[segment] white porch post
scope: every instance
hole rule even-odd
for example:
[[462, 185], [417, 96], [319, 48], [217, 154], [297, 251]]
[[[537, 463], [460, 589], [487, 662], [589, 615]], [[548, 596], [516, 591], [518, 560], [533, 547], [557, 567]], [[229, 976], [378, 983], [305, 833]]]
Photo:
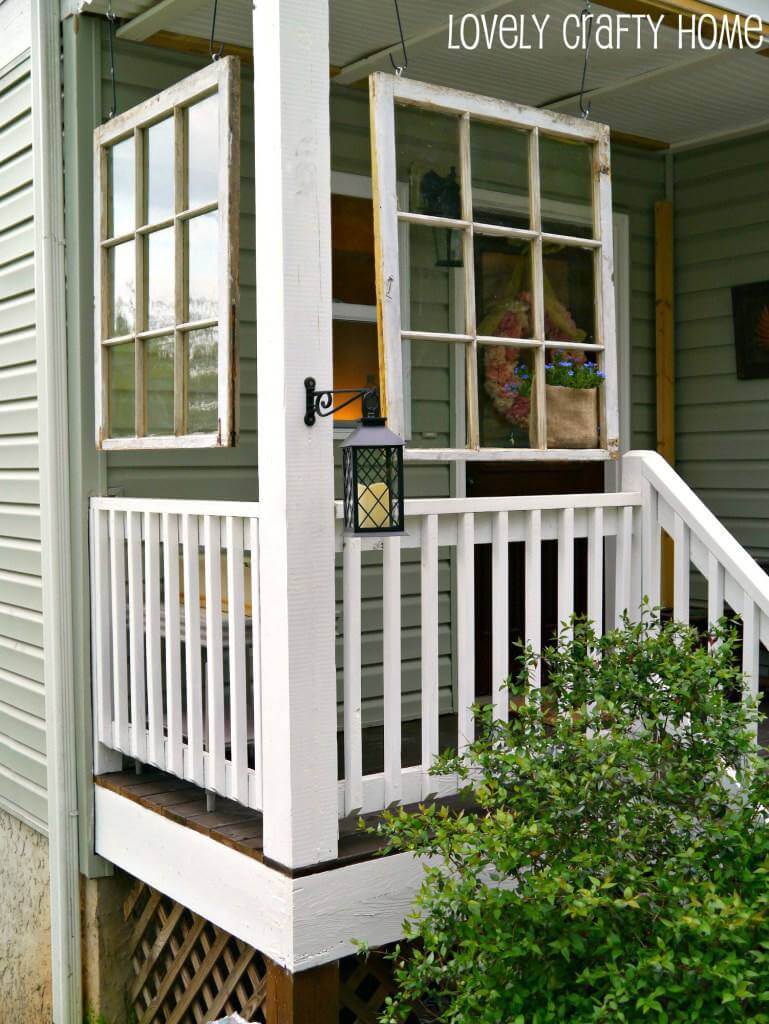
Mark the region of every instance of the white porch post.
[[330, 236], [330, 178], [328, 0], [256, 0], [254, 11], [255, 152], [259, 470], [264, 780], [264, 848], [266, 857], [295, 868], [337, 856], [337, 796], [334, 546], [332, 424], [325, 418], [309, 429], [304, 423], [304, 377], [313, 376], [323, 388], [332, 385]]

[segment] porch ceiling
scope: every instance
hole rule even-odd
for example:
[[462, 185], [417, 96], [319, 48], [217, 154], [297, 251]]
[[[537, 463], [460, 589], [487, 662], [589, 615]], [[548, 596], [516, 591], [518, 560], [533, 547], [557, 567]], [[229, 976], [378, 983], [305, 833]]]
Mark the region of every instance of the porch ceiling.
[[[752, 51], [680, 51], [677, 46], [677, 31], [664, 26], [659, 32], [657, 49], [651, 47], [652, 32], [646, 28], [641, 49], [625, 44], [622, 49], [600, 50], [593, 46], [588, 77], [593, 119], [607, 122], [615, 131], [672, 144], [685, 144], [767, 124], [769, 97], [769, 59]], [[449, 14], [461, 15], [470, 10], [489, 14], [543, 15], [545, 8], [536, 0], [399, 0], [413, 78], [539, 106], [549, 106], [570, 113], [579, 112], [576, 97], [582, 69], [582, 50], [568, 51], [561, 43], [561, 26], [565, 17], [581, 10], [580, 0], [552, 0], [545, 6], [550, 18], [543, 49], [507, 51], [500, 46], [461, 52], [447, 49]], [[388, 49], [396, 46], [398, 36], [392, 4], [380, 0], [331, 0], [331, 60], [338, 82], [359, 83], [373, 70], [389, 69]], [[153, 8], [159, 17], [153, 19], [152, 30], [207, 39], [210, 31], [211, 0], [113, 0], [113, 10], [127, 20]], [[251, 41], [251, 0], [219, 0], [216, 39], [241, 46]], [[108, 0], [66, 0], [71, 9], [103, 14]], [[617, 19], [618, 13], [595, 5], [594, 11]]]

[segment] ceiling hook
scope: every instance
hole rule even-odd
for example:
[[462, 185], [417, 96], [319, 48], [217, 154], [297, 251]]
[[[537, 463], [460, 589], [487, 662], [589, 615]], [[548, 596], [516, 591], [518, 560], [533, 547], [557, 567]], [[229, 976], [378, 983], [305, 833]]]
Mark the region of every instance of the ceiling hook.
[[396, 16], [400, 39], [400, 42], [403, 55], [403, 64], [396, 64], [391, 52], [389, 55], [389, 59], [397, 77], [400, 77], [408, 67], [408, 58], [402, 25], [398, 3], [398, 0], [393, 0]]
[[587, 20], [587, 30], [584, 61], [581, 79], [579, 97], [579, 103], [580, 115], [582, 119], [588, 119], [591, 109], [591, 101], [585, 102], [584, 98], [592, 37], [593, 25], [593, 15], [591, 5], [591, 0], [586, 0], [586, 4], [581, 13], [581, 19], [583, 23]]
[[219, 46], [218, 50], [214, 51], [214, 40], [217, 14], [218, 0], [214, 0], [213, 4], [213, 8], [209, 49], [209, 55], [212, 61], [216, 61], [222, 56], [224, 48], [224, 42]]

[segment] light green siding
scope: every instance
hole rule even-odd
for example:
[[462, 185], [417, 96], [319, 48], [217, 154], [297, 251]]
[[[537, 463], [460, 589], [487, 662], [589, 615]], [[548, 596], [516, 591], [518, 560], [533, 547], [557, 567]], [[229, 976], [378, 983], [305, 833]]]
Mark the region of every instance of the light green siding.
[[769, 379], [743, 380], [737, 379], [732, 319], [731, 286], [769, 279], [769, 193], [766, 170], [769, 153], [769, 136], [764, 133], [677, 155], [675, 162], [676, 382], [677, 469], [733, 534], [758, 557], [769, 557]]
[[31, 87], [29, 60], [26, 56], [0, 73], [0, 804], [44, 828], [47, 816], [45, 737], [45, 699], [43, 679], [42, 591], [40, 573], [40, 534], [34, 272]]

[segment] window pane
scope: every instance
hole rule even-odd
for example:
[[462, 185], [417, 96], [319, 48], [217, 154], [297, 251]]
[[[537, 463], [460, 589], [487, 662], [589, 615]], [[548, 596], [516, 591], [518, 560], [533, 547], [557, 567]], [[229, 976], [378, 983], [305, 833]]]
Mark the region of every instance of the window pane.
[[524, 240], [511, 239], [475, 234], [474, 239], [475, 265], [475, 290], [477, 333], [482, 336], [531, 339], [535, 332], [532, 309], [532, 259], [530, 243]]
[[334, 301], [374, 306], [376, 301], [374, 254], [373, 215], [372, 200], [365, 198], [334, 194], [331, 199], [332, 261], [332, 293]]
[[188, 274], [187, 278], [188, 310], [188, 317], [190, 321], [216, 318], [218, 314], [218, 213], [214, 211], [192, 219], [187, 222], [187, 258]]
[[447, 115], [415, 108], [395, 106], [396, 157], [398, 181], [409, 181], [409, 197], [408, 210], [439, 216], [457, 218], [461, 215], [460, 204], [458, 130], [458, 116]]
[[109, 347], [108, 351], [109, 367], [109, 412], [110, 436], [115, 437], [135, 436], [135, 368], [134, 343], [130, 342]]
[[457, 381], [462, 379], [461, 370], [468, 346], [464, 343], [448, 343], [429, 341], [410, 341], [411, 380], [411, 421], [412, 431], [410, 445], [416, 448], [466, 447], [465, 408], [464, 396], [460, 401], [457, 395]]
[[174, 339], [170, 337], [151, 339], [145, 342], [145, 366], [146, 412], [147, 419], [146, 430], [147, 435], [169, 435], [174, 433]]
[[149, 234], [146, 239], [147, 251], [147, 302], [148, 306], [147, 329], [153, 330], [166, 326], [172, 326], [176, 323], [175, 312], [174, 279], [175, 256], [174, 247], [174, 228], [168, 228]]
[[599, 367], [600, 353], [576, 351], [565, 349], [548, 349], [546, 369], [546, 405], [547, 447], [561, 449], [588, 449], [600, 447], [600, 409], [603, 398], [603, 374]]
[[148, 128], [146, 135], [146, 157], [147, 223], [154, 223], [164, 220], [172, 216], [175, 210], [174, 193], [174, 119], [170, 117]]
[[488, 196], [484, 196], [482, 190], [490, 190], [505, 198], [506, 213], [517, 216], [518, 222], [516, 226], [529, 227], [529, 133], [498, 125], [475, 121], [471, 123], [471, 156], [473, 199], [473, 216], [476, 221], [498, 223], [497, 217], [487, 221], [483, 203], [488, 207]]
[[[350, 322], [336, 320], [333, 324], [333, 388], [377, 387], [379, 383], [378, 366], [378, 348], [377, 325], [373, 323]], [[357, 400], [333, 416], [335, 420], [352, 421], [362, 418], [361, 400]]]
[[108, 260], [110, 311], [108, 332], [110, 337], [122, 336], [133, 332], [135, 328], [135, 302], [136, 298], [135, 281], [135, 243], [131, 241], [109, 248], [108, 253]]
[[594, 282], [594, 258], [592, 250], [550, 245], [545, 242], [543, 250], [545, 313], [545, 336], [549, 340], [595, 343]]
[[218, 196], [219, 106], [217, 95], [213, 95], [204, 100], [189, 107], [187, 115], [187, 165], [188, 187], [188, 207], [192, 208], [216, 201]]
[[406, 295], [401, 296], [404, 313], [404, 328], [415, 330], [448, 333], [465, 333], [464, 273], [463, 269], [463, 232], [411, 224], [408, 229], [410, 274], [409, 283], [410, 301], [406, 304]]
[[218, 425], [218, 329], [213, 327], [190, 332], [187, 336], [188, 351], [187, 358], [187, 429], [189, 433], [216, 432]]
[[582, 237], [592, 237], [592, 144], [555, 139], [540, 134], [540, 169], [542, 212], [542, 229], [547, 232], [564, 233], [563, 215], [558, 213], [558, 208], [553, 208], [553, 203], [568, 203], [580, 207], [584, 214], [584, 221], [569, 225], [568, 233]]
[[109, 192], [108, 219], [107, 237], [118, 236], [134, 230], [135, 224], [135, 184], [134, 139], [131, 137], [109, 148], [107, 156]]
[[503, 448], [531, 448], [529, 432], [531, 409], [531, 383], [534, 371], [535, 349], [497, 345], [481, 345], [478, 349], [479, 417], [480, 443], [482, 447]]

